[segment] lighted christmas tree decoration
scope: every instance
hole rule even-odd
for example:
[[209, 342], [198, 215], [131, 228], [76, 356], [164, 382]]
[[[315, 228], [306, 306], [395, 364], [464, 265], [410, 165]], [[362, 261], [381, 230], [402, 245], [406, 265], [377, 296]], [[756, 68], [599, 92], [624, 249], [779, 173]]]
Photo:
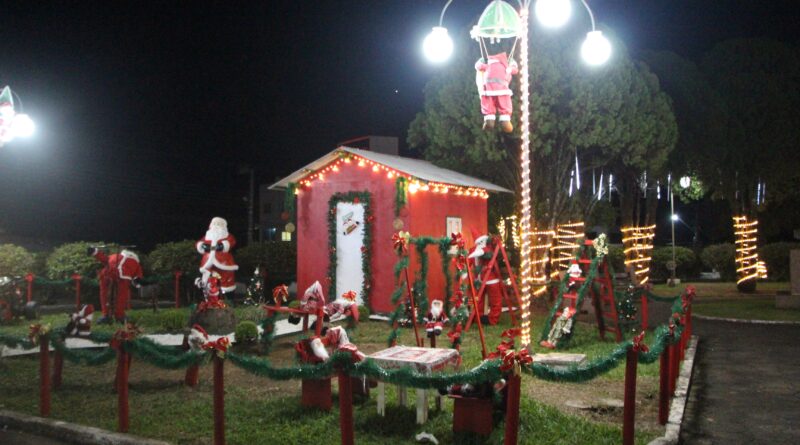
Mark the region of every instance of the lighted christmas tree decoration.
[[630, 272], [637, 285], [643, 285], [649, 281], [651, 254], [653, 247], [653, 240], [655, 236], [655, 225], [650, 226], [622, 228], [623, 241], [625, 257], [625, 266]]
[[575, 258], [575, 253], [580, 247], [578, 242], [584, 235], [584, 222], [569, 222], [557, 225], [552, 247], [550, 249], [551, 256], [550, 261], [551, 271], [550, 275], [551, 279], [556, 279], [560, 271], [566, 270], [569, 266], [570, 262]]

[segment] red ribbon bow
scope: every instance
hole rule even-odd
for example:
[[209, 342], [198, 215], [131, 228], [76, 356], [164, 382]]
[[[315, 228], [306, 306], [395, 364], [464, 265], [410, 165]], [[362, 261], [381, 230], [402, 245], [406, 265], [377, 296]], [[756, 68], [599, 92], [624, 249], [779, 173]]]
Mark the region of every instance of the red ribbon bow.
[[510, 339], [513, 343], [513, 339], [517, 337], [521, 336], [521, 329], [517, 328], [511, 328], [513, 329], [509, 329], [502, 332], [501, 337]]
[[460, 272], [466, 269], [467, 261], [465, 256], [461, 254], [460, 254], [453, 259], [456, 269]]
[[288, 286], [282, 284], [275, 287], [272, 292], [273, 300], [277, 303], [281, 302], [285, 302], [288, 300], [289, 294]]
[[120, 349], [125, 342], [134, 340], [141, 332], [139, 328], [129, 322], [125, 327], [116, 331], [113, 335], [110, 341], [110, 346], [114, 349]]
[[392, 238], [393, 246], [395, 250], [399, 255], [403, 255], [407, 254], [407, 239], [398, 232], [398, 233], [393, 234]]
[[463, 238], [461, 233], [451, 233], [451, 237], [450, 244], [452, 246], [457, 246], [458, 250], [461, 250], [465, 248], [465, 242]]
[[463, 300], [464, 294], [461, 290], [457, 290], [451, 298], [450, 301], [452, 305], [453, 305], [455, 309], [459, 309], [463, 304]]
[[517, 373], [517, 366], [532, 363], [534, 359], [529, 354], [527, 348], [515, 353], [513, 349], [505, 352], [502, 357], [502, 361], [500, 367], [500, 371], [507, 372], [513, 370]]
[[350, 290], [342, 294], [342, 298], [351, 301], [355, 301], [357, 297], [357, 295], [354, 291]]
[[227, 351], [230, 344], [229, 338], [223, 336], [214, 341], [208, 341], [202, 345], [203, 350], [209, 350], [216, 351], [219, 357], [222, 358]]
[[649, 348], [643, 341], [645, 334], [644, 330], [641, 333], [633, 338], [633, 352], [648, 352]]
[[449, 337], [451, 344], [456, 344], [459, 340], [461, 336], [462, 329], [462, 325], [460, 324], [456, 324], [455, 327], [446, 335]]
[[38, 324], [31, 324], [29, 327], [29, 331], [28, 338], [34, 345], [38, 345], [40, 336], [47, 334], [49, 330], [49, 327]]
[[198, 304], [197, 312], [203, 312], [210, 309], [221, 309], [227, 307], [223, 300], [219, 299], [204, 301]]

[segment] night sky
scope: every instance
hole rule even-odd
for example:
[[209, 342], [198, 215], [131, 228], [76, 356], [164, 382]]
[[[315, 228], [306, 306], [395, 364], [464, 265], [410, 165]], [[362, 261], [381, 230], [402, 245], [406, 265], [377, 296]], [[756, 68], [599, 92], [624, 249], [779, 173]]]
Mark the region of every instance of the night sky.
[[[245, 2], [141, 2], [4, 2], [0, 22], [0, 85], [8, 84], [21, 97], [24, 110], [37, 121], [37, 134], [30, 140], [17, 139], [0, 150], [0, 241], [41, 240], [46, 244], [77, 240], [105, 240], [148, 248], [158, 242], [200, 237], [212, 216], [226, 216], [234, 233], [245, 238], [247, 176], [238, 174], [241, 165], [254, 166], [259, 183], [271, 182], [334, 148], [337, 142], [368, 134], [398, 136], [403, 144], [408, 125], [423, 104], [422, 88], [437, 70], [422, 59], [419, 44], [435, 23], [446, 0], [274, 1]], [[603, 1], [589, 1], [599, 22], [612, 28], [634, 54], [643, 49], [671, 50], [694, 58], [725, 38], [767, 36], [797, 45], [800, 19], [796, 2], [649, 0]], [[444, 19], [451, 34], [464, 36], [488, 0], [455, 0]]]

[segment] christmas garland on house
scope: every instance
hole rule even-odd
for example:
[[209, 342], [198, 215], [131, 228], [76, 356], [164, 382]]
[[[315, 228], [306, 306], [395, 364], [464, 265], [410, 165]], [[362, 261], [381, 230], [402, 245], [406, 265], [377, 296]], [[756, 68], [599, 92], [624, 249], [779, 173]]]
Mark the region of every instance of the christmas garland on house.
[[329, 265], [328, 272], [329, 286], [328, 293], [331, 301], [335, 299], [336, 291], [337, 254], [336, 250], [337, 228], [336, 220], [337, 214], [337, 204], [343, 202], [363, 205], [364, 211], [363, 243], [361, 252], [363, 279], [362, 288], [360, 292], [363, 305], [369, 308], [369, 296], [372, 280], [372, 244], [373, 232], [372, 227], [374, 219], [371, 206], [371, 195], [369, 191], [352, 191], [350, 192], [333, 194], [329, 200], [328, 222], [329, 242]]
[[394, 211], [395, 217], [399, 217], [401, 211], [407, 204], [407, 199], [408, 179], [402, 176], [398, 176], [395, 181], [395, 202]]
[[286, 222], [288, 223], [294, 221], [294, 217], [296, 205], [296, 201], [297, 183], [293, 182], [289, 182], [284, 193], [284, 211], [286, 216]]

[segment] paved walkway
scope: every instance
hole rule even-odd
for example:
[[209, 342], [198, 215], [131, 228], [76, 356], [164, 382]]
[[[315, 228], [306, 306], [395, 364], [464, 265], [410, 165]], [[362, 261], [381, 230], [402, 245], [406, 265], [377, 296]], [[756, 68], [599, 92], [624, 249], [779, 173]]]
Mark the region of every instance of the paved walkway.
[[20, 432], [0, 429], [0, 444], [7, 445], [66, 445], [71, 442], [64, 442]]
[[800, 326], [747, 324], [718, 321], [695, 320], [694, 331], [701, 337], [695, 361], [694, 374], [681, 435], [681, 444], [800, 444]]

